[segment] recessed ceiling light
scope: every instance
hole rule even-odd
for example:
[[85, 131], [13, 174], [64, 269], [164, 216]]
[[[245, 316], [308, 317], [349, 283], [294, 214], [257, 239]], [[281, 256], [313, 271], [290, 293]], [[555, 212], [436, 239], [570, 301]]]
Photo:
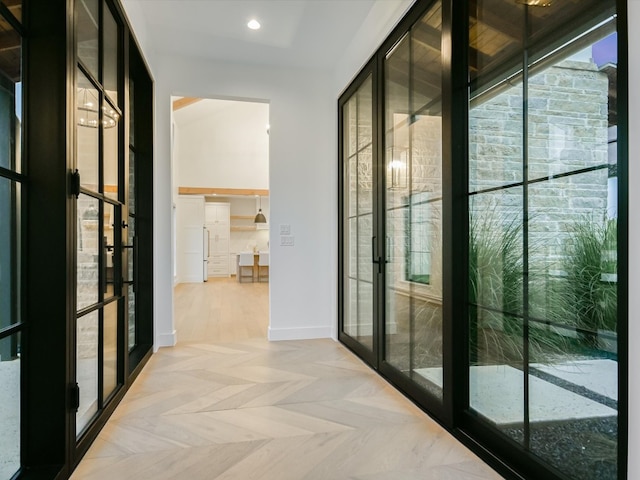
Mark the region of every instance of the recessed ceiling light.
[[259, 22], [255, 19], [251, 19], [248, 23], [247, 25], [249, 29], [255, 30], [259, 29], [261, 26]]

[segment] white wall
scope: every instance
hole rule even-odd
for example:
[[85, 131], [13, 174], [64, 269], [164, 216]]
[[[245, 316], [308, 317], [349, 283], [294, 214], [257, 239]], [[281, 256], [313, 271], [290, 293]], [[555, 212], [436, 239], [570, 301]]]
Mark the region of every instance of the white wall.
[[[336, 119], [335, 97], [331, 91], [331, 75], [312, 71], [219, 64], [205, 60], [156, 55], [155, 71], [157, 100], [155, 169], [156, 177], [156, 263], [168, 263], [172, 252], [170, 226], [163, 218], [169, 217], [171, 203], [170, 96], [177, 95], [268, 101], [270, 105], [269, 172], [270, 186], [270, 226], [289, 224], [295, 237], [295, 247], [280, 247], [279, 238], [270, 238], [271, 263], [270, 280], [270, 320], [269, 337], [273, 339], [329, 337], [336, 322], [335, 292], [337, 285], [336, 224], [337, 220]], [[155, 295], [156, 307], [156, 327], [158, 346], [172, 345], [175, 340], [171, 283], [158, 278]], [[166, 269], [159, 266], [159, 274]]]
[[[640, 192], [637, 187], [640, 183], [640, 134], [640, 97], [637, 93], [636, 86], [640, 84], [640, 50], [634, 47], [640, 44], [640, 30], [635, 28], [629, 28], [629, 79], [628, 83], [630, 95], [629, 103], [629, 247], [629, 345], [633, 347], [640, 337], [640, 251], [638, 247], [640, 243]], [[640, 413], [640, 349], [636, 348], [629, 348], [629, 444], [628, 479], [639, 479], [640, 477]], [[640, 0], [633, 0], [628, 2], [628, 26], [640, 25]]]
[[[336, 109], [338, 95], [414, 1], [404, 0], [400, 2], [379, 1], [332, 72], [224, 64], [197, 58], [178, 57], [145, 50], [155, 80], [156, 106], [154, 173], [155, 321], [155, 347], [175, 345], [176, 335], [173, 321], [172, 234], [171, 215], [172, 203], [172, 172], [171, 149], [171, 95], [269, 102], [270, 106], [269, 171], [269, 187], [271, 192], [270, 245], [271, 259], [270, 280], [270, 340], [337, 336], [337, 128]], [[281, 248], [278, 233], [280, 223], [290, 225], [296, 245]], [[131, 19], [136, 30], [141, 19], [134, 11]]]
[[395, 1], [378, 1], [372, 8], [364, 22], [359, 26], [358, 30], [351, 43], [345, 47], [343, 56], [336, 61], [336, 66], [333, 73], [333, 88], [337, 97], [344, 90], [377, 49], [394, 27], [415, 2], [415, 0], [397, 0]]
[[176, 153], [176, 161], [180, 164], [177, 181], [179, 187], [206, 187], [252, 189], [269, 189], [268, 169], [269, 165], [269, 136], [267, 132], [267, 125], [269, 121], [269, 106], [265, 103], [214, 100], [206, 99], [174, 112], [174, 120], [178, 127], [179, 144]]

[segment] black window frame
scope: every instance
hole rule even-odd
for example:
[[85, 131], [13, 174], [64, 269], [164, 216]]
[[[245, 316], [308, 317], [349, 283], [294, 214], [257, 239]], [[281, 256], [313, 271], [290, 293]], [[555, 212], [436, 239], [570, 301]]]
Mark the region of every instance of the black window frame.
[[[432, 4], [432, 0], [418, 0], [401, 20], [338, 98], [338, 339], [366, 362], [483, 459], [488, 464], [507, 478], [567, 478], [538, 458], [481, 426], [469, 411], [469, 353], [468, 308], [467, 304], [468, 280], [467, 268], [469, 243], [468, 172], [468, 36], [469, 2], [443, 1], [442, 47], [443, 53], [443, 132], [443, 315], [444, 405], [440, 410], [428, 400], [428, 396], [411, 382], [400, 378], [384, 364], [384, 334], [379, 334], [373, 354], [364, 350], [343, 331], [344, 300], [343, 293], [344, 262], [343, 193], [344, 134], [343, 107], [362, 83], [367, 72], [374, 71], [377, 122], [379, 126], [375, 131], [378, 156], [384, 152], [384, 133], [382, 129], [384, 106], [384, 58]], [[628, 450], [628, 238], [628, 81], [627, 10], [625, 1], [615, 0], [618, 41], [618, 233], [618, 464], [618, 479], [626, 479]], [[374, 303], [378, 312], [374, 325], [378, 332], [384, 332], [384, 293], [380, 293]], [[378, 225], [374, 234], [384, 239], [384, 225]], [[384, 245], [378, 245], [373, 257], [384, 251]], [[374, 165], [382, 172], [381, 161], [374, 159]], [[383, 199], [384, 190], [377, 193]]]

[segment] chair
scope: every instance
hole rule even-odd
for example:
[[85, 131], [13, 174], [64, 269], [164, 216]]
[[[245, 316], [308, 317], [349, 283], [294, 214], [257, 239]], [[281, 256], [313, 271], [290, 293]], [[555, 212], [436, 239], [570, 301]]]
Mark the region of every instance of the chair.
[[249, 278], [252, 283], [254, 280], [254, 276], [253, 272], [254, 268], [254, 257], [253, 253], [240, 253], [238, 256], [238, 263], [237, 276], [238, 282], [242, 283], [244, 278]]
[[[262, 282], [264, 277], [266, 282], [270, 281], [269, 280], [269, 252], [260, 252], [258, 262], [258, 282]], [[263, 273], [266, 269], [266, 273], [264, 276]]]

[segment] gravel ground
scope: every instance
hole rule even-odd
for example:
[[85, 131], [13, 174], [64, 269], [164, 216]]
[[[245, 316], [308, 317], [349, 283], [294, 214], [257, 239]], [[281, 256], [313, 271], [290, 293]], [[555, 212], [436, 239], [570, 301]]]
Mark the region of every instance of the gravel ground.
[[[572, 420], [531, 425], [531, 451], [536, 455], [570, 477], [577, 480], [615, 480], [617, 476], [616, 458], [617, 454], [617, 434], [618, 428], [617, 417], [606, 417], [602, 418]], [[520, 443], [523, 441], [523, 430], [519, 428], [502, 429], [506, 435]]]

